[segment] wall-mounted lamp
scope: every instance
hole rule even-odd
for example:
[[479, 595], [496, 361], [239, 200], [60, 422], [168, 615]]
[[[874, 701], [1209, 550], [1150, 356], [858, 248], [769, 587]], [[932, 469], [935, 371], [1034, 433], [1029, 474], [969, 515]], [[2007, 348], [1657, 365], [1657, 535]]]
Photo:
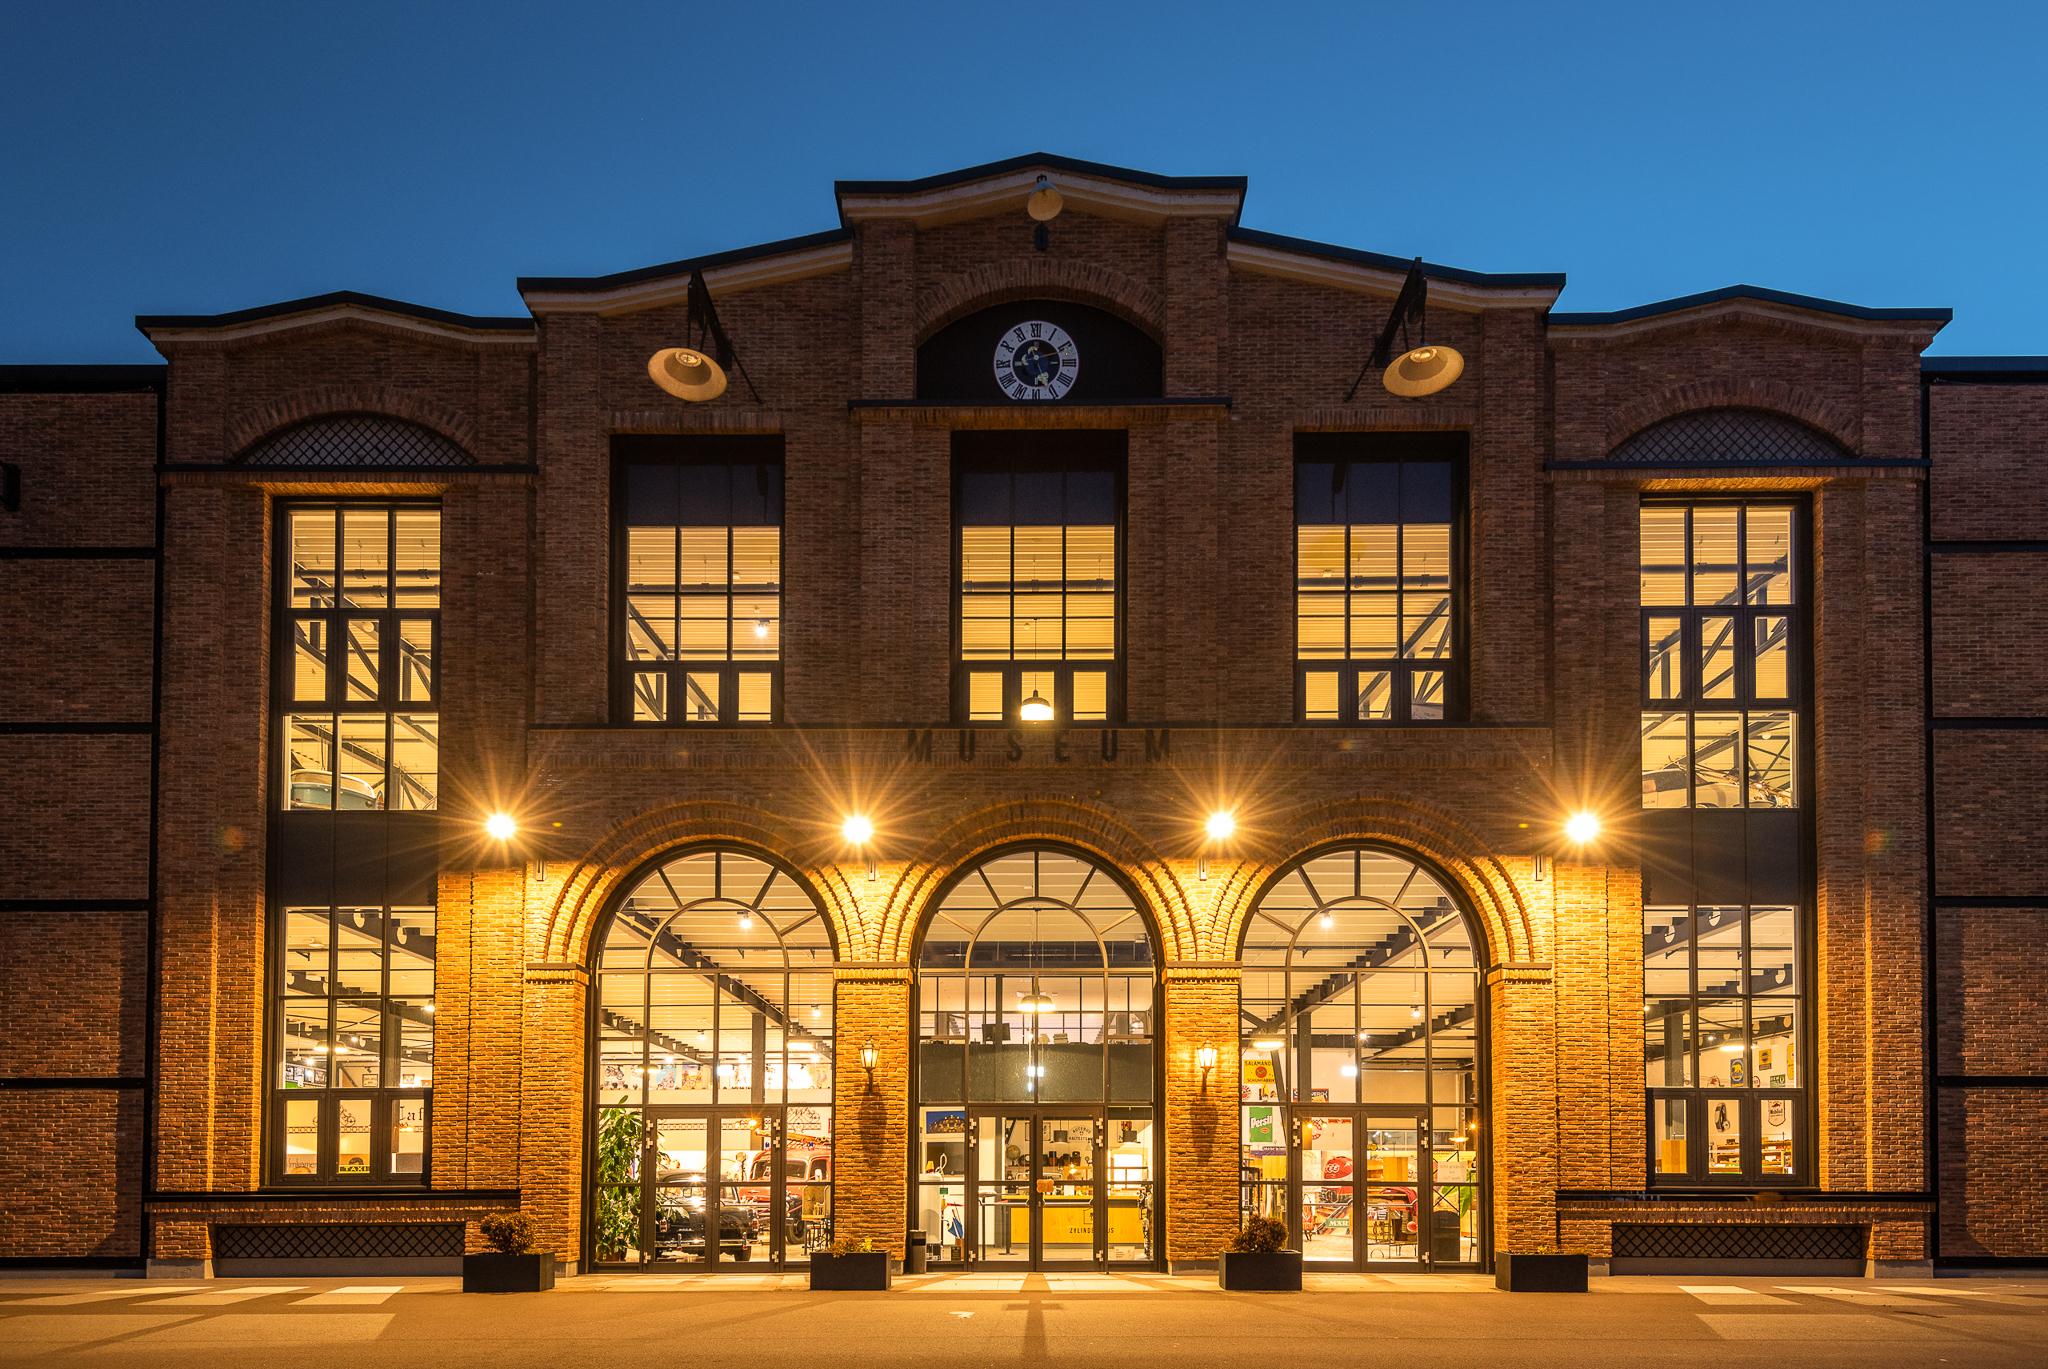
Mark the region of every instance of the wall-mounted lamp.
[[859, 1053], [861, 1067], [866, 1071], [868, 1090], [873, 1091], [873, 1073], [879, 1061], [879, 1049], [871, 1038], [862, 1044]]
[[508, 813], [501, 810], [491, 813], [483, 823], [485, 834], [493, 840], [500, 842], [507, 842], [516, 835], [518, 828], [516, 820]]
[[1218, 1059], [1217, 1048], [1211, 1044], [1202, 1044], [1196, 1051], [1196, 1062], [1199, 1068], [1205, 1076], [1216, 1066]]
[[864, 814], [856, 813], [845, 818], [842, 824], [842, 837], [864, 855], [867, 880], [872, 881], [878, 880], [878, 866], [869, 845], [874, 835], [873, 822]]
[[1550, 856], [1543, 854], [1535, 854], [1532, 859], [1532, 880], [1536, 883], [1543, 883], [1548, 880], [1550, 872]]
[[[1205, 834], [1209, 844], [1214, 845], [1227, 840], [1234, 834], [1236, 826], [1234, 812], [1227, 810], [1218, 810], [1211, 813], [1205, 822]], [[1208, 854], [1206, 849], [1198, 855], [1197, 878], [1204, 881], [1208, 878]]]
[[1572, 843], [1583, 846], [1597, 839], [1603, 830], [1600, 818], [1589, 810], [1580, 810], [1570, 815], [1564, 826], [1565, 835]]

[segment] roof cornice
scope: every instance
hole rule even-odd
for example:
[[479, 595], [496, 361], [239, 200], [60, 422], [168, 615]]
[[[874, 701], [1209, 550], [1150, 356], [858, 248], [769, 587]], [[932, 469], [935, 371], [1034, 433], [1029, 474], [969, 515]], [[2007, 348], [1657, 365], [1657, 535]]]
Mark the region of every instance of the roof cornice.
[[343, 321], [365, 322], [417, 334], [474, 344], [532, 346], [534, 322], [529, 316], [471, 316], [352, 291], [341, 291], [213, 315], [137, 315], [136, 328], [157, 345], [191, 342], [215, 343]]
[[904, 221], [923, 227], [991, 214], [1007, 207], [1022, 215], [1023, 204], [1040, 173], [1051, 175], [1066, 205], [1111, 217], [1156, 222], [1172, 218], [1223, 218], [1236, 225], [1248, 182], [1244, 177], [1172, 177], [1042, 153], [1036, 153], [914, 180], [843, 180], [834, 184], [842, 224], [878, 219]]
[[[1397, 296], [1413, 261], [1406, 259], [1250, 229], [1234, 228], [1230, 232], [1225, 255], [1231, 267], [1389, 298]], [[1549, 309], [1561, 292], [1566, 280], [1562, 273], [1489, 274], [1423, 262], [1422, 269], [1429, 282], [1429, 303], [1461, 311], [1496, 309]]]
[[850, 269], [853, 260], [852, 232], [843, 228], [600, 277], [520, 277], [517, 288], [533, 313], [619, 314], [685, 301], [691, 276], [700, 270], [713, 296], [766, 285], [779, 284]]
[[1952, 320], [1952, 310], [1944, 308], [1875, 308], [1748, 285], [1737, 285], [1609, 312], [1552, 312], [1546, 321], [1554, 340], [1620, 336], [1728, 316], [1741, 316], [1792, 321], [1825, 331], [1862, 336], [1877, 334], [1931, 335]]

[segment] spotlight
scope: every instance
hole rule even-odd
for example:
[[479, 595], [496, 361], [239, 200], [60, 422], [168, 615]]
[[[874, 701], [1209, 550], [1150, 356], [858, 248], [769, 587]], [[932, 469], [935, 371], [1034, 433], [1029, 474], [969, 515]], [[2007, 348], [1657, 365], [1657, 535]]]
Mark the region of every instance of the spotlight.
[[846, 841], [855, 846], [862, 846], [872, 839], [874, 832], [873, 824], [869, 818], [861, 814], [847, 816], [842, 825], [842, 834]]
[[1227, 810], [1218, 810], [1210, 815], [1206, 823], [1206, 833], [1211, 841], [1224, 841], [1233, 835], [1236, 827], [1234, 813]]
[[489, 815], [484, 824], [485, 833], [492, 839], [501, 842], [509, 841], [516, 833], [518, 829], [516, 821], [509, 813], [497, 811]]
[[1576, 844], [1583, 846], [1597, 839], [1603, 827], [1598, 816], [1588, 810], [1580, 810], [1569, 817], [1564, 828], [1567, 838]]

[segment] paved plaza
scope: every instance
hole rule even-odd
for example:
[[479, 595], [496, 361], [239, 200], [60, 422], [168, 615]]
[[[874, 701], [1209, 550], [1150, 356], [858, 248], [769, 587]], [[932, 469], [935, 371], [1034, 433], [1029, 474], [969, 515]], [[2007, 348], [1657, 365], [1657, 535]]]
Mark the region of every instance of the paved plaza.
[[135, 1279], [0, 1278], [0, 1364], [150, 1365], [154, 1369], [286, 1369], [551, 1365], [946, 1366], [1058, 1365], [1065, 1369], [1232, 1365], [1501, 1369], [1507, 1366], [1686, 1366], [1690, 1369], [1806, 1366], [2041, 1365], [2048, 1362], [2048, 1280], [1974, 1278], [1887, 1282], [1818, 1279], [1642, 1278], [1596, 1280], [1588, 1296], [1503, 1295], [1483, 1276], [1324, 1276], [1301, 1295], [1224, 1294], [1209, 1280], [1155, 1275], [933, 1275], [903, 1280], [888, 1294], [811, 1294], [795, 1276], [579, 1277], [543, 1295], [461, 1296], [456, 1279], [291, 1279], [152, 1282]]

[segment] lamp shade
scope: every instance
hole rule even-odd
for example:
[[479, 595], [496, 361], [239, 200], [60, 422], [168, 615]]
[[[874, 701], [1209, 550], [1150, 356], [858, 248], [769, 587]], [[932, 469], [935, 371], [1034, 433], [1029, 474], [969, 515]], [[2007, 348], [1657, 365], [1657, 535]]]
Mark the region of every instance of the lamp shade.
[[1433, 344], [1415, 348], [1403, 354], [1390, 363], [1383, 375], [1383, 384], [1388, 391], [1400, 397], [1425, 397], [1447, 388], [1462, 376], [1465, 360], [1456, 349], [1440, 344]]
[[1019, 709], [1019, 719], [1028, 722], [1038, 722], [1051, 721], [1055, 715], [1053, 705], [1035, 690], [1021, 702]]
[[1039, 223], [1048, 222], [1060, 214], [1063, 208], [1063, 196], [1052, 185], [1048, 177], [1040, 174], [1027, 201], [1027, 213], [1032, 220]]
[[663, 348], [652, 355], [648, 365], [650, 378], [667, 393], [690, 402], [705, 402], [716, 398], [726, 390], [727, 377], [723, 369], [710, 357], [693, 348]]

